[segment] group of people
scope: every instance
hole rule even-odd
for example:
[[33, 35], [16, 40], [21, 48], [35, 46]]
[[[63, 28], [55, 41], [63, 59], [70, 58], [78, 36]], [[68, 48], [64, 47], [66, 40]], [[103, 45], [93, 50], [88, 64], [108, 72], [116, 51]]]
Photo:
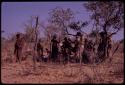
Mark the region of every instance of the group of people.
[[82, 37], [81, 33], [77, 33], [75, 40], [73, 42], [70, 38], [66, 37], [63, 37], [65, 38], [61, 41], [63, 42], [59, 42], [57, 39], [57, 38], [56, 34], [55, 37], [54, 35], [51, 41], [52, 45], [51, 48], [52, 46], [51, 57], [53, 62], [60, 61], [61, 57], [62, 58], [62, 62], [65, 63], [67, 63], [71, 61], [72, 63], [73, 61], [71, 60], [74, 60], [74, 62], [79, 62], [80, 57], [82, 53], [80, 48], [84, 49], [81, 47], [83, 46], [82, 41], [83, 43], [82, 38]]
[[[64, 38], [62, 42], [59, 42], [56, 35], [54, 35], [51, 41], [51, 46], [50, 44], [51, 48], [50, 49], [46, 48], [45, 47], [45, 52], [42, 45], [41, 46], [41, 41], [40, 39], [37, 43], [37, 55], [39, 58], [38, 61], [40, 61], [39, 59], [42, 59], [42, 61], [47, 62], [49, 60], [51, 60], [53, 62], [61, 61], [60, 60], [62, 57], [63, 63], [72, 62], [80, 62], [80, 60], [85, 63], [89, 63], [90, 61], [91, 55], [93, 51], [94, 53], [95, 48], [94, 47], [94, 43], [90, 40], [89, 40], [86, 38], [83, 39], [83, 37], [81, 33], [79, 31], [76, 35], [76, 37], [74, 41], [73, 41], [69, 38], [68, 37], [64, 37]], [[16, 37], [17, 41], [16, 39], [14, 54], [16, 54], [16, 61], [17, 61], [21, 60], [19, 58], [21, 57], [22, 47], [21, 39], [19, 34], [16, 35], [17, 39]], [[102, 51], [100, 50], [104, 51], [103, 49], [105, 46], [105, 42], [106, 41], [102, 40], [99, 45], [98, 48], [98, 52]], [[108, 44], [109, 48], [111, 48], [111, 44], [110, 43]], [[101, 35], [102, 37], [102, 34]]]

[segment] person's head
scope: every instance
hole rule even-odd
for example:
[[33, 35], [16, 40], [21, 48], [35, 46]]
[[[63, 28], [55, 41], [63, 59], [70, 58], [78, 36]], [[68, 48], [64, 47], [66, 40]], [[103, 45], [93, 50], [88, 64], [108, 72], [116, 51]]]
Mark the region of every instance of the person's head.
[[77, 32], [76, 36], [77, 35], [78, 36], [82, 36], [81, 32]]
[[17, 34], [16, 35], [17, 40], [19, 37], [20, 39], [20, 34], [19, 33]]
[[110, 41], [111, 41], [111, 37], [108, 37], [107, 40]]
[[57, 35], [55, 33], [53, 36], [53, 39], [56, 39], [57, 37]]
[[46, 50], [47, 51], [48, 51], [47, 47]]
[[41, 42], [41, 39], [39, 39], [39, 42]]
[[64, 40], [67, 41], [67, 37], [65, 37]]
[[100, 31], [100, 35], [102, 38], [106, 37], [106, 35], [107, 33], [102, 31], [101, 33]]
[[85, 38], [85, 43], [87, 43], [87, 38]]
[[70, 37], [69, 39], [68, 37], [68, 41], [71, 41]]
[[92, 44], [92, 40], [89, 40], [88, 44], [89, 42], [90, 46]]

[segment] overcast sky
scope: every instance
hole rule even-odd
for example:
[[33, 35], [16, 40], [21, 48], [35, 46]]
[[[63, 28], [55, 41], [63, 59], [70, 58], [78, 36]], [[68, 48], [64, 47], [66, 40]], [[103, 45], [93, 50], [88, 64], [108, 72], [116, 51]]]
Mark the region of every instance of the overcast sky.
[[[89, 15], [90, 15], [83, 6], [83, 3], [85, 2], [3, 2], [2, 5], [2, 15], [1, 20], [2, 18], [1, 23], [1, 29], [5, 31], [6, 32], [2, 34], [2, 36], [7, 37], [9, 34], [17, 32], [24, 32], [24, 27], [23, 23], [28, 22], [26, 21], [30, 19], [30, 16], [34, 16], [38, 15], [40, 19], [40, 21], [45, 22], [47, 22], [48, 16], [49, 18], [48, 12], [52, 9], [56, 7], [69, 8], [71, 8], [75, 13], [75, 18], [79, 20], [86, 21], [84, 20], [89, 20]], [[124, 30], [120, 31], [117, 35], [113, 36], [114, 41], [115, 40], [119, 40], [123, 38], [123, 31]], [[92, 30], [89, 29], [93, 27], [92, 26], [90, 23], [89, 27], [88, 25], [84, 31], [88, 33]]]

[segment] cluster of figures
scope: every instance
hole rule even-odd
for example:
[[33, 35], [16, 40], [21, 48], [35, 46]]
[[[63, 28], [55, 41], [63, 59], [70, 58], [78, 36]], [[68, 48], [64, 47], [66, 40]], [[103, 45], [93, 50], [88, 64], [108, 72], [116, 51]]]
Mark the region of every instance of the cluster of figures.
[[[76, 35], [76, 37], [74, 41], [73, 41], [69, 38], [68, 37], [64, 37], [63, 41], [61, 42], [59, 42], [56, 35], [54, 35], [51, 41], [51, 46], [50, 50], [47, 48], [45, 48], [45, 52], [43, 52], [43, 46], [41, 45], [41, 41], [40, 39], [37, 43], [37, 54], [38, 58], [37, 61], [43, 60], [44, 62], [48, 62], [50, 60], [53, 62], [59, 62], [57, 61], [61, 62], [62, 61], [63, 63], [74, 62], [79, 63], [77, 62], [91, 63], [95, 62], [99, 62], [99, 60], [103, 59], [105, 52], [105, 46], [107, 46], [105, 41], [104, 32], [100, 33], [101, 39], [99, 44], [97, 48], [96, 58], [94, 54], [96, 49], [95, 50], [95, 46], [96, 44], [91, 41], [93, 40], [88, 40], [87, 38], [83, 38], [82, 34], [79, 31]], [[19, 61], [20, 55], [21, 55], [22, 47], [23, 46], [21, 42], [20, 34], [17, 34], [17, 40], [16, 40], [14, 53], [16, 54], [16, 61]], [[108, 51], [106, 52], [109, 52], [111, 48], [111, 40], [110, 38], [106, 38], [108, 41]], [[100, 54], [101, 52], [101, 56]]]

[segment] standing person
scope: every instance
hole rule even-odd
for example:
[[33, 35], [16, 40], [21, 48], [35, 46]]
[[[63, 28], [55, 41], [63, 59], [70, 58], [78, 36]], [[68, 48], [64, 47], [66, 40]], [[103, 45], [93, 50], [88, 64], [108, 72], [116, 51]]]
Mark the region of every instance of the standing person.
[[56, 62], [58, 55], [58, 43], [59, 43], [56, 38], [57, 38], [56, 35], [54, 35], [52, 41], [51, 39], [52, 45], [52, 52], [51, 57], [53, 62]]
[[81, 32], [77, 32], [75, 41], [74, 42], [74, 50], [73, 50], [75, 54], [76, 60], [76, 62], [79, 62], [80, 61], [81, 63], [82, 59], [82, 52], [84, 48], [83, 45], [83, 34], [82, 36]]
[[37, 44], [37, 51], [38, 59], [41, 59], [43, 55], [43, 47], [40, 42], [41, 42], [40, 38]]
[[68, 39], [67, 38], [67, 37], [64, 38], [63, 47], [62, 45], [63, 49], [63, 53], [64, 61], [63, 60], [64, 63], [68, 62], [68, 60], [70, 52], [70, 43]]
[[68, 45], [69, 55], [71, 55], [72, 49], [73, 49], [72, 44], [73, 43], [71, 39], [69, 37], [68, 39]]
[[85, 43], [84, 46], [85, 44], [84, 48], [82, 58], [83, 56], [83, 62], [87, 64], [88, 63], [92, 63], [93, 62], [92, 57], [93, 59], [93, 53], [94, 45], [92, 41], [93, 40], [89, 40], [85, 39]]
[[84, 46], [84, 48], [82, 56], [82, 60], [84, 63], [88, 63], [89, 60], [88, 59], [87, 51], [88, 47], [88, 41], [86, 37], [84, 43], [85, 41]]
[[106, 33], [105, 32], [101, 32], [100, 35], [100, 42], [97, 50], [98, 52], [97, 53], [97, 57], [96, 62], [98, 63], [103, 61], [106, 55], [107, 50], [106, 52], [107, 40]]
[[16, 62], [19, 62], [20, 64], [22, 52], [23, 44], [22, 37], [21, 39], [20, 34], [17, 34], [16, 37], [16, 41], [15, 45], [14, 54], [16, 57]]
[[84, 38], [82, 34], [80, 33], [82, 32], [77, 32], [77, 35], [76, 33], [77, 36], [76, 35], [78, 45], [78, 49], [77, 53], [78, 57], [77, 55], [78, 59], [79, 62], [79, 59], [81, 64], [82, 62], [82, 53], [84, 49], [84, 44], [83, 46], [84, 42]]
[[80, 39], [77, 35], [76, 38], [74, 42], [74, 51], [76, 59], [76, 62], [79, 62], [79, 58], [80, 54], [79, 56], [80, 46], [80, 42], [79, 41]]

